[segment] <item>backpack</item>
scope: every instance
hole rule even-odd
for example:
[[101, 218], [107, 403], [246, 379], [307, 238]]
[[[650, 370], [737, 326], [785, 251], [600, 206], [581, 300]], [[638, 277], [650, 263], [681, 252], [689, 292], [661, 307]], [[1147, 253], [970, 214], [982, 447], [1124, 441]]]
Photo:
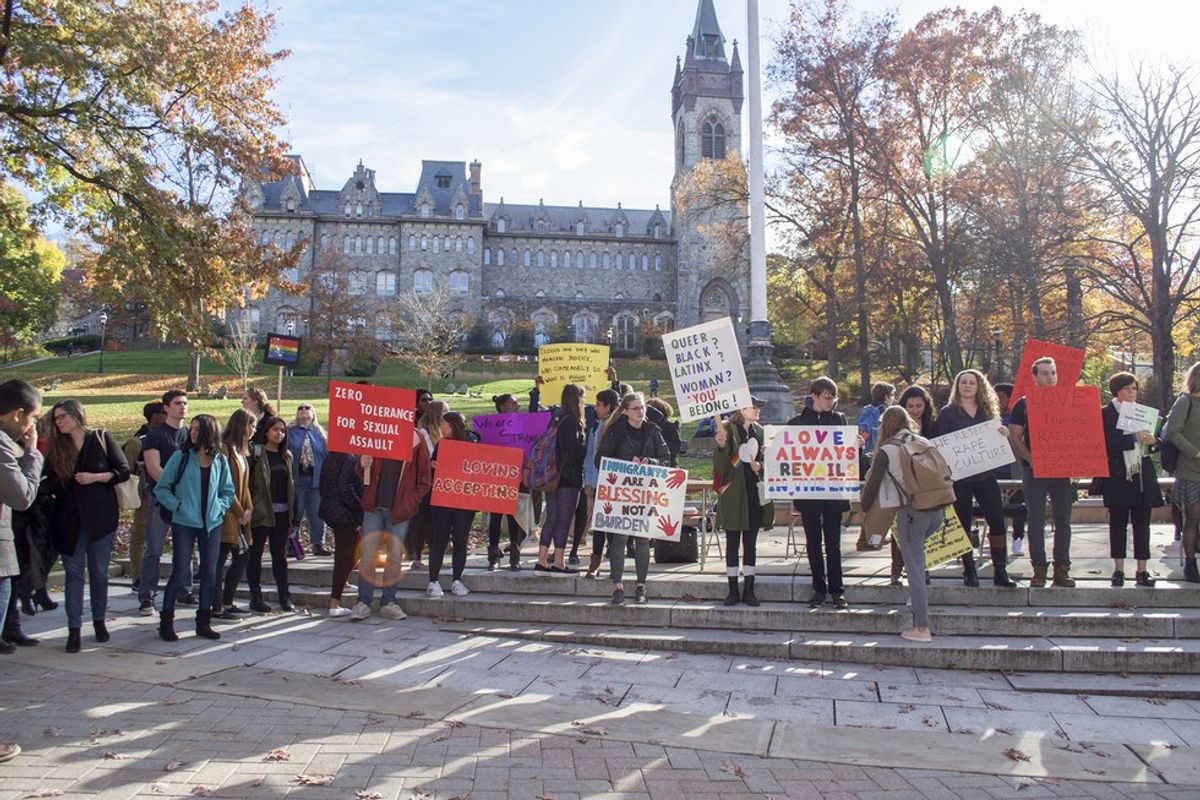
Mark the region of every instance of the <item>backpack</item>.
[[[1162, 444], [1160, 450], [1163, 470], [1173, 474], [1177, 471], [1180, 452], [1177, 445], [1172, 442], [1164, 431]], [[1192, 409], [1192, 402], [1189, 396], [1188, 408], [1183, 421], [1183, 427], [1185, 428], [1190, 417], [1190, 413]]]
[[904, 504], [918, 510], [937, 510], [955, 502], [955, 495], [951, 470], [947, 462], [934, 445], [922, 437], [910, 435], [897, 445], [888, 445], [889, 464], [888, 470], [900, 493]]
[[522, 465], [522, 483], [532, 491], [550, 492], [555, 490], [558, 486], [560, 478], [556, 440], [558, 426], [556, 422], [549, 427], [534, 442]]

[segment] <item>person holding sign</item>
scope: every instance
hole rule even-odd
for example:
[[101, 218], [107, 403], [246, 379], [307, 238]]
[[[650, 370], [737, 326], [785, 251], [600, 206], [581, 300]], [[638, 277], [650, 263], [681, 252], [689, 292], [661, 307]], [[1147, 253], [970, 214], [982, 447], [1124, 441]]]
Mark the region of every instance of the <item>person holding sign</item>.
[[1109, 478], [1102, 478], [1102, 496], [1109, 515], [1110, 556], [1115, 563], [1111, 583], [1114, 588], [1125, 585], [1124, 560], [1126, 556], [1128, 526], [1133, 528], [1134, 557], [1137, 561], [1136, 586], [1153, 587], [1156, 583], [1147, 570], [1147, 561], [1150, 556], [1150, 528], [1152, 509], [1164, 505], [1155, 467], [1147, 452], [1157, 444], [1156, 436], [1146, 431], [1130, 433], [1117, 428], [1122, 405], [1137, 402], [1139, 386], [1136, 376], [1128, 372], [1118, 372], [1109, 378], [1109, 390], [1114, 399], [1101, 410], [1109, 465]]
[[1197, 567], [1197, 541], [1200, 536], [1200, 362], [1190, 368], [1186, 381], [1186, 392], [1180, 395], [1170, 410], [1163, 436], [1178, 450], [1177, 466], [1174, 472], [1175, 484], [1172, 492], [1173, 502], [1184, 511], [1184, 520], [1182, 542], [1185, 555], [1185, 582], [1200, 583], [1200, 571]]
[[[971, 531], [973, 504], [978, 502], [989, 530], [989, 543], [993, 565], [993, 585], [1014, 589], [1018, 585], [1007, 575], [1007, 540], [1002, 496], [994, 471], [989, 470], [954, 482], [955, 501], [954, 508], [965, 531]], [[988, 379], [977, 369], [965, 369], [956, 376], [947, 405], [941, 411], [934, 425], [934, 437], [953, 433], [999, 417], [998, 399]], [[967, 553], [961, 557], [964, 569], [963, 578], [965, 586], [979, 587], [979, 582], [973, 553]], [[1001, 434], [1006, 437], [1009, 431], [1001, 427]]]
[[[801, 513], [812, 580], [813, 592], [808, 603], [810, 608], [819, 608], [829, 595], [836, 609], [849, 608], [845, 597], [841, 559], [842, 516], [850, 507], [848, 501], [835, 499], [795, 499], [792, 504]], [[810, 386], [811, 404], [788, 422], [788, 426], [846, 426], [845, 414], [834, 411], [838, 397], [838, 387], [832, 379], [822, 376], [813, 381]], [[866, 437], [860, 434], [860, 446]]]
[[867, 510], [878, 502], [882, 508], [897, 508], [897, 533], [907, 569], [914, 626], [901, 632], [900, 637], [917, 642], [930, 642], [932, 638], [929, 623], [927, 591], [925, 576], [925, 540], [940, 527], [945, 516], [945, 509], [920, 510], [904, 503], [905, 493], [900, 490], [901, 482], [893, 474], [899, 466], [901, 446], [914, 438], [921, 439], [916, 433], [917, 425], [902, 406], [891, 406], [884, 411], [877, 437], [877, 448], [862, 493], [862, 507]]
[[[1045, 588], [1048, 569], [1045, 547], [1045, 522], [1046, 500], [1050, 502], [1054, 519], [1054, 538], [1053, 547], [1054, 567], [1053, 586], [1068, 588], [1075, 587], [1075, 581], [1069, 575], [1072, 507], [1076, 499], [1076, 492], [1069, 478], [1039, 478], [1035, 476], [1028, 429], [1028, 405], [1026, 396], [1021, 396], [1013, 406], [1009, 429], [1010, 444], [1022, 468], [1022, 483], [1028, 509], [1027, 534], [1029, 551], [1033, 569], [1030, 587]], [[1057, 386], [1057, 365], [1051, 356], [1035, 359], [1031, 368], [1036, 386]]]
[[[451, 592], [456, 596], [464, 596], [470, 593], [462, 581], [468, 552], [468, 536], [475, 517], [476, 511], [431, 505], [430, 513], [429, 560], [429, 581], [426, 593], [430, 598], [439, 598], [444, 596], [439, 580], [448, 543], [453, 542]], [[442, 436], [434, 451], [431, 466], [436, 479], [437, 454], [442, 442], [448, 440], [469, 441], [464, 418], [458, 412], [447, 412], [442, 417]]]
[[[641, 463], [661, 465], [669, 461], [669, 451], [663, 435], [656, 425], [645, 420], [645, 398], [641, 393], [633, 392], [622, 397], [616, 411], [602, 429], [594, 462], [598, 468], [604, 457]], [[610, 571], [614, 589], [612, 603], [618, 606], [624, 604], [623, 575], [628, 535], [613, 533], [610, 547]], [[647, 601], [645, 586], [650, 561], [650, 540], [643, 536], [634, 537], [636, 574], [635, 602], [644, 605]]]
[[[726, 531], [726, 560], [729, 591], [723, 605], [732, 606], [742, 602], [750, 606], [760, 605], [754, 591], [756, 566], [756, 544], [760, 527], [771, 528], [774, 522], [774, 502], [763, 499], [759, 486], [764, 472], [765, 449], [764, 431], [758, 420], [762, 401], [751, 396], [752, 405], [734, 411], [728, 422], [718, 427], [715, 437], [717, 447], [713, 455], [713, 475], [720, 481], [716, 511], [717, 524]], [[739, 541], [743, 552], [742, 567], [744, 586], [741, 594], [738, 587]]]
[[[555, 446], [559, 475], [557, 487], [547, 494], [547, 510], [540, 537], [538, 559], [533, 570], [540, 572], [573, 573], [565, 564], [568, 537], [583, 486], [583, 462], [586, 446], [584, 411], [584, 388], [576, 384], [568, 383], [562, 390], [555, 440]], [[550, 542], [555, 546], [555, 563], [551, 565], [547, 563]]]

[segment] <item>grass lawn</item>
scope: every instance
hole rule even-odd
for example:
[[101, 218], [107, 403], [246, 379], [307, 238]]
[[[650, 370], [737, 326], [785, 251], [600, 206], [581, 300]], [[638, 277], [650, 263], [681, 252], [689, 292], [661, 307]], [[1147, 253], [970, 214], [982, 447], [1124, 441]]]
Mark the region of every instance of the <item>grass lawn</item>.
[[[177, 348], [152, 351], [124, 351], [104, 353], [105, 374], [98, 374], [99, 354], [56, 358], [0, 370], [0, 380], [23, 378], [43, 390], [47, 404], [72, 397], [84, 404], [91, 425], [110, 430], [120, 442], [142, 425], [141, 407], [170, 388], [185, 386], [189, 354]], [[475, 359], [459, 368], [451, 378], [433, 383], [433, 394], [467, 417], [495, 412], [491, 396], [510, 392], [525, 403], [537, 369], [534, 363], [483, 363]], [[214, 391], [223, 384], [229, 388], [229, 399], [218, 400], [192, 395], [189, 400], [189, 414], [209, 413], [224, 422], [240, 404], [241, 380], [216, 362], [206, 359], [201, 366], [201, 377]], [[284, 379], [282, 414], [290, 420], [301, 402], [312, 403], [322, 423], [328, 418], [327, 384], [325, 377], [297, 376]], [[617, 360], [618, 375], [639, 390], [647, 391], [650, 378], [658, 377], [663, 398], [675, 402], [665, 361]], [[411, 367], [394, 359], [383, 363], [371, 382], [383, 385], [421, 387], [425, 383]], [[262, 388], [273, 401], [276, 389], [276, 368], [263, 366], [263, 374], [251, 376], [250, 384]], [[712, 471], [709, 458], [683, 458], [695, 478], [707, 478]], [[464, 382], [477, 397], [444, 392], [452, 382], [460, 390]], [[695, 423], [684, 425], [683, 435], [686, 440], [694, 430]], [[62, 382], [55, 392], [45, 390], [56, 380]]]

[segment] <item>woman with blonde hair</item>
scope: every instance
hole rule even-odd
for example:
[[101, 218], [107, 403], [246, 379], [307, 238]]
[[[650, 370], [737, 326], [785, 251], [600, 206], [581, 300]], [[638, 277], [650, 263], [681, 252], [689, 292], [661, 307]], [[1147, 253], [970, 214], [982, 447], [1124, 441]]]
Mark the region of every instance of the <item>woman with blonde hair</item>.
[[88, 576], [91, 611], [96, 642], [109, 641], [106, 621], [109, 560], [119, 517], [115, 486], [131, 477], [129, 465], [119, 445], [107, 431], [89, 428], [84, 407], [73, 398], [55, 403], [50, 415], [55, 432], [48, 439], [44, 471], [49, 489], [53, 496], [52, 535], [54, 545], [61, 552], [65, 573], [65, 599], [68, 628], [67, 653], [76, 653], [80, 651], [84, 576], [85, 566]]
[[1174, 472], [1175, 484], [1172, 490], [1173, 502], [1183, 510], [1184, 518], [1182, 542], [1185, 556], [1185, 582], [1200, 583], [1200, 570], [1197, 566], [1197, 541], [1200, 536], [1200, 363], [1195, 363], [1187, 373], [1186, 392], [1181, 394], [1170, 410], [1162, 438], [1178, 449], [1178, 461]]
[[[965, 531], [972, 531], [972, 511], [976, 501], [982, 510], [989, 532], [989, 543], [993, 566], [993, 585], [1013, 589], [1018, 585], [1007, 575], [1007, 539], [1002, 496], [995, 473], [991, 470], [954, 482], [955, 499], [954, 508]], [[992, 420], [1000, 421], [1000, 410], [996, 394], [986, 376], [976, 369], [965, 369], [955, 377], [947, 405], [940, 411], [934, 424], [933, 436], [942, 436]], [[979, 583], [973, 552], [962, 556], [964, 585], [978, 587]], [[1003, 425], [998, 425], [1001, 434], [1007, 438], [1008, 431]]]
[[877, 502], [884, 509], [897, 508], [897, 532], [906, 567], [914, 622], [912, 627], [901, 632], [901, 637], [912, 641], [928, 642], [932, 639], [929, 624], [927, 590], [925, 582], [925, 540], [937, 530], [943, 522], [945, 514], [943, 509], [919, 510], [904, 504], [904, 496], [890, 468], [891, 464], [899, 465], [899, 447], [914, 438], [921, 439], [916, 432], [917, 424], [902, 406], [890, 406], [883, 413], [877, 438], [876, 451], [862, 491], [861, 502], [864, 510], [872, 508]]

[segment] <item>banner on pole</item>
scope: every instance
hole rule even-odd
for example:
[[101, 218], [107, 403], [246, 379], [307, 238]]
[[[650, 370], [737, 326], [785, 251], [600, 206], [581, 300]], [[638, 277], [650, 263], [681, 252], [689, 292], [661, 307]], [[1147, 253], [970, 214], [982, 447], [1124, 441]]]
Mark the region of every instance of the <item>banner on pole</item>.
[[1135, 433], [1143, 431], [1154, 434], [1156, 430], [1159, 417], [1159, 410], [1153, 407], [1131, 402], [1126, 402], [1121, 404], [1118, 414], [1117, 428], [1127, 433]]
[[514, 515], [517, 509], [523, 453], [520, 449], [448, 439], [442, 439], [438, 446], [436, 467], [430, 503], [435, 506], [510, 515]]
[[977, 475], [1013, 463], [1015, 459], [1007, 436], [1001, 433], [1002, 423], [1000, 419], [993, 419], [930, 440], [950, 465], [952, 472], [952, 478], [956, 481]]
[[1108, 477], [1109, 471], [1102, 421], [1099, 390], [1096, 386], [1036, 387], [1030, 389], [1027, 399], [1029, 431], [1034, 476], [1040, 478]]
[[471, 422], [474, 432], [479, 435], [482, 443], [520, 449], [527, 457], [534, 442], [549, 426], [552, 416], [551, 412], [538, 412], [534, 413], [518, 413], [483, 415], [473, 417]]
[[857, 425], [840, 426], [766, 426], [766, 477], [768, 496], [773, 499], [834, 499], [857, 501], [860, 493], [858, 439]]
[[687, 483], [687, 471], [679, 468], [635, 463], [606, 457], [601, 460], [591, 525], [595, 531], [617, 533], [653, 539], [678, 541], [681, 533]]
[[593, 402], [597, 393], [610, 385], [606, 373], [610, 359], [610, 349], [608, 345], [576, 343], [541, 345], [538, 356], [538, 373], [542, 378], [541, 395], [543, 404], [547, 406], [557, 405], [564, 387], [570, 382], [583, 386], [585, 390], [585, 403]]
[[971, 552], [974, 547], [952, 506], [945, 509], [944, 522], [925, 541], [925, 565], [927, 570]]
[[677, 399], [676, 405], [682, 421], [686, 422], [731, 412], [750, 405], [751, 397], [733, 324], [729, 316], [662, 335], [662, 339]]
[[1059, 387], [1075, 386], [1081, 373], [1086, 355], [1084, 350], [1050, 342], [1030, 338], [1026, 344], [1020, 364], [1014, 376], [1014, 387], [1010, 402], [1010, 408], [1017, 400], [1026, 395], [1035, 384], [1032, 372], [1032, 364], [1039, 358], [1048, 356], [1055, 359]]
[[331, 382], [329, 390], [328, 449], [332, 451], [407, 461], [411, 459], [413, 446], [412, 439], [415, 420], [416, 397], [414, 390], [390, 387], [365, 385], [343, 382]]

